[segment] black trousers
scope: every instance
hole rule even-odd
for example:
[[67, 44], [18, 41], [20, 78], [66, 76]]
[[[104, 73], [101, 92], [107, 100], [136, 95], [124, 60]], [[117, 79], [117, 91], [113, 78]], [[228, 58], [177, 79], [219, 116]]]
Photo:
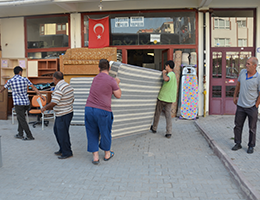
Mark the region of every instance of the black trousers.
[[258, 108], [255, 107], [257, 106], [254, 106], [250, 108], [245, 108], [238, 106], [237, 107], [237, 108], [235, 116], [235, 124], [234, 131], [235, 139], [235, 143], [240, 144], [242, 141], [242, 133], [244, 124], [246, 117], [248, 117], [249, 131], [249, 139], [248, 146], [251, 147], [255, 147], [256, 139], [256, 132], [258, 116]]
[[60, 149], [59, 150], [62, 154], [64, 156], [71, 156], [72, 154], [70, 139], [69, 131], [70, 123], [72, 119], [73, 115], [73, 112], [70, 113], [62, 116], [60, 116], [56, 117], [54, 125], [54, 133]]
[[25, 131], [26, 135], [28, 138], [32, 138], [33, 137], [28, 125], [28, 124], [25, 118], [25, 112], [29, 109], [29, 105], [15, 105], [15, 111], [17, 115], [18, 125], [18, 135], [23, 136], [23, 131]]

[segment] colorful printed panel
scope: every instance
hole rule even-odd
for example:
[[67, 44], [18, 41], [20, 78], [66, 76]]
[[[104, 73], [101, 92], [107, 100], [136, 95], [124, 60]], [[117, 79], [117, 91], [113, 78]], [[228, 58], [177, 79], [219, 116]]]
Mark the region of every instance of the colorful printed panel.
[[182, 118], [191, 119], [196, 119], [197, 114], [198, 100], [198, 92], [197, 77], [195, 76], [186, 76], [183, 83], [183, 93], [181, 110], [181, 114]]

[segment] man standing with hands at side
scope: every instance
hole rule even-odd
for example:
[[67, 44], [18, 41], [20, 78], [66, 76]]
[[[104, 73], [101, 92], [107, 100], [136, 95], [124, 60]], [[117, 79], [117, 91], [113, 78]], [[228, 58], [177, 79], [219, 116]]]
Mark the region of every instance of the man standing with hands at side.
[[[238, 81], [235, 90], [233, 98], [234, 104], [236, 104], [237, 108], [235, 116], [235, 128], [234, 126], [235, 146], [231, 149], [234, 151], [241, 149], [242, 135], [243, 127], [246, 117], [248, 117], [249, 131], [249, 137], [248, 148], [247, 153], [253, 154], [256, 141], [256, 132], [258, 116], [258, 107], [260, 103], [260, 75], [256, 69], [258, 64], [258, 60], [256, 57], [252, 57], [247, 60], [246, 65], [246, 69], [242, 69], [239, 75]], [[239, 92], [239, 96], [237, 100], [237, 97]]]
[[59, 145], [59, 150], [53, 154], [57, 155], [59, 159], [65, 159], [73, 156], [73, 154], [71, 148], [70, 138], [69, 131], [70, 123], [72, 119], [73, 115], [74, 90], [69, 84], [64, 81], [63, 77], [63, 73], [59, 71], [56, 71], [53, 75], [53, 81], [55, 85], [55, 88], [53, 93], [52, 96], [51, 102], [43, 107], [41, 110], [43, 112], [46, 110], [50, 110], [53, 108], [56, 117], [54, 125], [54, 133], [56, 137], [56, 139]]
[[[32, 134], [28, 125], [25, 118], [25, 112], [29, 109], [30, 103], [27, 92], [27, 86], [31, 86], [32, 89], [41, 97], [44, 102], [46, 100], [45, 99], [35, 86], [34, 86], [28, 78], [22, 76], [23, 69], [19, 66], [14, 67], [14, 74], [15, 74], [12, 78], [8, 80], [6, 84], [1, 88], [0, 93], [1, 93], [7, 88], [11, 87], [12, 91], [13, 104], [14, 104], [16, 115], [17, 113], [18, 129], [18, 134], [15, 135], [15, 138], [19, 139], [28, 140], [33, 140], [35, 139]], [[26, 134], [26, 137], [24, 138], [23, 134], [23, 130]]]
[[154, 116], [153, 124], [150, 129], [153, 133], [156, 133], [157, 128], [159, 121], [159, 120], [163, 107], [165, 108], [166, 126], [166, 133], [165, 137], [169, 139], [170, 137], [171, 139], [172, 131], [171, 110], [172, 103], [176, 101], [177, 91], [177, 82], [175, 74], [173, 71], [175, 65], [173, 61], [171, 60], [170, 60], [165, 63], [165, 68], [162, 73], [163, 75], [163, 79], [164, 81], [159, 93], [157, 101], [157, 103]]

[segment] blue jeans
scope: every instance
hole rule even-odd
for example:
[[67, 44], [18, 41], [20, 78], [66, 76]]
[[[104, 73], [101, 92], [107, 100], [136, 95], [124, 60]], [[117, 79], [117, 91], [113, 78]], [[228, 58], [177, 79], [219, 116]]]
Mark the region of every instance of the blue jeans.
[[[85, 107], [85, 125], [87, 136], [88, 141], [88, 145], [87, 150], [90, 152], [95, 152], [99, 151], [99, 148], [105, 151], [110, 151], [112, 139], [111, 132], [113, 120], [113, 113], [111, 112], [96, 108], [89, 107]], [[101, 136], [100, 143], [99, 142], [99, 136]]]
[[62, 154], [64, 156], [69, 156], [73, 155], [72, 153], [70, 139], [69, 131], [70, 123], [72, 119], [73, 115], [73, 112], [70, 113], [62, 116], [60, 116], [56, 117], [54, 125], [54, 133], [60, 149], [59, 150]]

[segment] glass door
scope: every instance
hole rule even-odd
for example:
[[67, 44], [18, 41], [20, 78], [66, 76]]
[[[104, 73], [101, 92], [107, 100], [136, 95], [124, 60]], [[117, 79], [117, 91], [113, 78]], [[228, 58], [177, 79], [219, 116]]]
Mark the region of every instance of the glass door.
[[210, 92], [210, 114], [215, 114], [219, 115], [228, 114], [235, 114], [236, 108], [233, 102], [233, 96], [237, 82], [238, 77], [241, 70], [245, 68], [245, 65], [248, 58], [252, 56], [252, 51], [228, 51], [223, 48], [216, 51], [212, 51], [211, 75]]

